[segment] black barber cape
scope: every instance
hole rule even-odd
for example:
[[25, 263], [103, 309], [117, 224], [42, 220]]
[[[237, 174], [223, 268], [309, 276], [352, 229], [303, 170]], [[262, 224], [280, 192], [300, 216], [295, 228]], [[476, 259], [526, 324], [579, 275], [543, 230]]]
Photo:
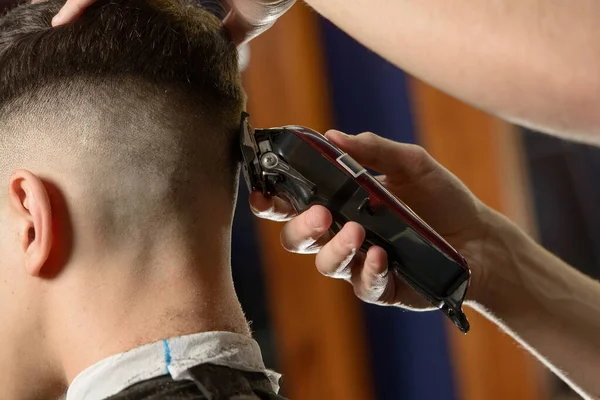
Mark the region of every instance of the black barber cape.
[[258, 372], [248, 372], [217, 365], [203, 364], [189, 370], [192, 379], [174, 381], [170, 375], [165, 375], [137, 383], [110, 397], [106, 400], [185, 400], [189, 399], [200, 400], [288, 400], [273, 391], [270, 381], [266, 375]]

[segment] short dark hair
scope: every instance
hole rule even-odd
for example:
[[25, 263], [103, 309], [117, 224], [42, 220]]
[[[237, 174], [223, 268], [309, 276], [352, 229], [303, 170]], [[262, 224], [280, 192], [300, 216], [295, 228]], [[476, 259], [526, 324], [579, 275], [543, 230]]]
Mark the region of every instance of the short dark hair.
[[[169, 207], [190, 208], [189, 203], [199, 203], [198, 194], [202, 187], [226, 189], [231, 196], [237, 185], [237, 134], [245, 101], [238, 64], [237, 50], [218, 19], [198, 5], [180, 0], [98, 0], [74, 23], [52, 29], [51, 20], [65, 0], [51, 0], [41, 3], [19, 5], [0, 18], [0, 174], [8, 174], [8, 169], [28, 167], [21, 164], [41, 162], [37, 154], [50, 147], [56, 147], [43, 163], [44, 168], [52, 168], [52, 161], [80, 151], [79, 160], [89, 166], [85, 173], [77, 169], [79, 161], [61, 167], [75, 171], [72, 181], [97, 182], [112, 174], [130, 174], [129, 181], [146, 182], [157, 198]], [[87, 109], [97, 114], [93, 124], [86, 124]], [[158, 203], [146, 194], [148, 204]], [[71, 106], [79, 111], [68, 114]], [[81, 133], [90, 126], [93, 132]], [[97, 178], [82, 176], [96, 173]]]
[[93, 78], [130, 75], [151, 82], [173, 84], [202, 94], [216, 110], [231, 110], [238, 120], [243, 96], [238, 68], [237, 51], [217, 18], [193, 3], [186, 4], [183, 0], [99, 0], [88, 9], [77, 22], [52, 29], [51, 20], [63, 4], [65, 0], [51, 0], [43, 3], [20, 5], [0, 19], [0, 106], [24, 93], [62, 79]]

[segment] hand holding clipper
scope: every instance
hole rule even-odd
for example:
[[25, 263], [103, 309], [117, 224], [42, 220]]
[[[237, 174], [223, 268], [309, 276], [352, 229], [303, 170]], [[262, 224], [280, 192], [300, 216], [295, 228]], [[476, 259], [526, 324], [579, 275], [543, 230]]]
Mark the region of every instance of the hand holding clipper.
[[245, 114], [240, 139], [244, 162], [244, 175], [250, 190], [258, 190], [267, 195], [285, 198], [299, 213], [316, 204], [324, 205], [331, 213], [334, 221], [330, 230], [337, 232], [349, 221], [354, 221], [365, 227], [366, 237], [361, 251], [366, 251], [372, 246], [379, 246], [387, 252], [390, 271], [411, 287], [432, 305], [442, 310], [463, 333], [469, 331], [469, 324], [462, 310], [462, 305], [470, 280], [470, 271], [464, 258], [451, 246], [404, 204], [385, 188], [359, 164], [320, 134], [304, 127], [292, 126], [278, 128], [252, 130]]

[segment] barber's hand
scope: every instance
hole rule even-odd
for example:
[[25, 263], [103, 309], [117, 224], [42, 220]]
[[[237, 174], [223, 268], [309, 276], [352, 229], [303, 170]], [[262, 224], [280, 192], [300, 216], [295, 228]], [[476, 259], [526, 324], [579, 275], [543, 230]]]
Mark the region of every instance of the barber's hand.
[[232, 9], [224, 21], [224, 25], [228, 31], [233, 41], [238, 45], [244, 44], [259, 35], [266, 31], [295, 4], [296, 0], [227, 0]]
[[[79, 18], [84, 11], [98, 0], [67, 0], [65, 4], [61, 9], [57, 15], [53, 18], [52, 22], [52, 26], [54, 27], [67, 24], [72, 22]], [[44, 0], [34, 0], [31, 2], [36, 3], [46, 1]]]
[[[327, 132], [326, 137], [363, 165], [384, 175], [376, 177], [384, 186], [402, 200], [418, 214], [434, 229], [466, 257], [472, 270], [472, 290], [478, 290], [483, 278], [482, 260], [487, 229], [485, 221], [488, 209], [468, 190], [462, 182], [437, 162], [422, 148], [415, 145], [396, 143], [371, 133], [365, 133], [355, 136], [348, 136], [336, 131]], [[384, 305], [397, 305], [412, 309], [432, 309], [431, 305], [393, 274], [388, 274], [386, 253], [381, 247], [371, 247], [366, 255], [355, 250], [360, 248], [365, 236], [365, 230], [357, 223], [350, 222], [332, 239], [328, 230], [332, 222], [332, 217], [328, 210], [321, 206], [314, 206], [298, 216], [289, 204], [278, 198], [267, 199], [260, 192], [253, 192], [250, 196], [250, 203], [254, 213], [259, 217], [277, 221], [287, 221], [281, 232], [281, 242], [284, 248], [295, 253], [317, 253], [316, 266], [321, 273], [327, 276], [346, 280], [352, 284], [356, 295], [364, 301]]]
[[[230, 10], [223, 23], [236, 45], [241, 45], [249, 41], [267, 30], [283, 15], [295, 4], [296, 0], [218, 0], [223, 4], [228, 3]], [[66, 24], [75, 21], [86, 9], [98, 0], [67, 0], [65, 4], [60, 11], [54, 18], [52, 22], [53, 27]], [[34, 4], [45, 0], [33, 0]]]

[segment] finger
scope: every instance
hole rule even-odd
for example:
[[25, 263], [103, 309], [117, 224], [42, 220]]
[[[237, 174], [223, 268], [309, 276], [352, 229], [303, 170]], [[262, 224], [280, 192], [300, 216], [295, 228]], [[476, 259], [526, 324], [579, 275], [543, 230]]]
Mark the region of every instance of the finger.
[[240, 46], [248, 41], [253, 31], [253, 28], [237, 15], [234, 10], [231, 10], [223, 20], [223, 26], [227, 31], [231, 39], [236, 46]]
[[259, 218], [267, 219], [279, 222], [288, 221], [298, 214], [297, 213], [290, 203], [277, 197], [266, 197], [259, 191], [250, 192], [249, 201], [252, 212]]
[[350, 136], [335, 130], [330, 130], [324, 136], [345, 151], [360, 164], [384, 174], [397, 175], [396, 179], [413, 180], [423, 176], [436, 169], [439, 164], [421, 147], [416, 145], [396, 142], [368, 132]]
[[68, 0], [55, 17], [53, 18], [52, 23], [54, 27], [70, 23], [77, 19], [83, 12], [86, 8], [93, 4], [97, 0]]
[[380, 247], [376, 246], [371, 246], [367, 252], [364, 263], [360, 271], [354, 273], [351, 282], [357, 296], [367, 302], [376, 303], [381, 302], [389, 304], [393, 303], [395, 295], [394, 278], [389, 274], [387, 253]]
[[315, 205], [285, 224], [281, 232], [281, 243], [284, 248], [290, 252], [308, 254], [313, 254], [317, 252], [328, 242], [331, 237], [328, 232], [333, 220], [331, 213], [324, 206]]
[[357, 254], [365, 238], [366, 233], [363, 227], [357, 223], [353, 222], [348, 222], [321, 250], [317, 255], [316, 260], [317, 269], [324, 275], [329, 277], [346, 280], [351, 278], [351, 263]]

